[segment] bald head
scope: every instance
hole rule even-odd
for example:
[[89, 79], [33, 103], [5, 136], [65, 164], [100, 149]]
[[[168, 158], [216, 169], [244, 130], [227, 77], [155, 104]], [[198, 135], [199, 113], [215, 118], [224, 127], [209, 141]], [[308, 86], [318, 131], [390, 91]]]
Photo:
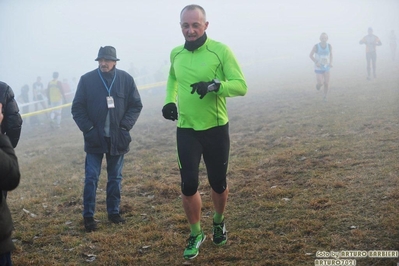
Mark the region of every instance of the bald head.
[[196, 10], [196, 9], [200, 11], [202, 14], [205, 22], [206, 20], [206, 13], [204, 9], [200, 6], [199, 5], [191, 4], [192, 5], [188, 5], [183, 8], [180, 14], [180, 20], [182, 20], [182, 16], [185, 11], [192, 10]]

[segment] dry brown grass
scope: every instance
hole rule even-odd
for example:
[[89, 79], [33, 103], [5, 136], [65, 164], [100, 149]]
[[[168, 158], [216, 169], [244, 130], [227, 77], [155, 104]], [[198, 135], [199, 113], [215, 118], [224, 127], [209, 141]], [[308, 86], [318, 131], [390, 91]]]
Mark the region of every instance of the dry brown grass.
[[[105, 206], [105, 167], [102, 174], [98, 190], [96, 219], [100, 222], [99, 231], [85, 234], [81, 217], [84, 157], [82, 136], [69, 116], [64, 119], [62, 130], [52, 131], [45, 125], [41, 128], [30, 128], [26, 121], [22, 139], [16, 151], [20, 161], [22, 181], [19, 187], [9, 194], [9, 204], [14, 218], [15, 228], [14, 237], [17, 248], [13, 255], [14, 265], [180, 265], [184, 264], [201, 265], [314, 265], [316, 251], [363, 250], [398, 250], [399, 159], [399, 109], [398, 104], [399, 78], [392, 75], [397, 68], [382, 71], [378, 80], [367, 82], [362, 73], [349, 76], [336, 72], [332, 80], [332, 91], [327, 103], [321, 102], [321, 94], [314, 89], [313, 76], [308, 72], [279, 81], [267, 82], [273, 77], [257, 78], [248, 76], [250, 91], [246, 97], [229, 100], [231, 140], [231, 156], [228, 180], [231, 192], [226, 215], [229, 240], [225, 247], [215, 247], [211, 241], [212, 206], [204, 166], [201, 165], [201, 190], [203, 199], [203, 213], [202, 224], [208, 238], [201, 248], [200, 255], [193, 261], [185, 262], [181, 256], [189, 230], [181, 205], [179, 179], [175, 149], [175, 125], [161, 117], [163, 94], [142, 93], [145, 109], [132, 133], [131, 152], [126, 156], [121, 209], [128, 222], [122, 226], [108, 224]], [[397, 259], [368, 259], [357, 259], [357, 265], [396, 265]]]

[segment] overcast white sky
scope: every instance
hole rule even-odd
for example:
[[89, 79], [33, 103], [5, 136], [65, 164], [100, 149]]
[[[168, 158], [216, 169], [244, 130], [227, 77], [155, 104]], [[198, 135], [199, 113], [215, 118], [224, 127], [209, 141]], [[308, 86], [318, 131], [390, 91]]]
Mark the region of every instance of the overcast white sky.
[[[83, 74], [97, 67], [95, 60], [100, 46], [111, 45], [117, 49], [117, 56], [122, 60], [118, 62], [117, 68], [128, 70], [132, 62], [138, 68], [144, 67], [153, 72], [169, 57], [170, 49], [184, 42], [179, 25], [179, 15], [182, 7], [195, 2], [178, 0], [171, 1], [159, 0], [136, 1], [124, 0], [0, 0], [0, 80], [9, 83], [16, 92], [25, 84], [31, 86], [37, 76], [41, 76], [45, 84], [50, 80], [53, 71], [59, 71], [61, 79], [74, 77], [78, 79]], [[233, 50], [242, 64], [283, 56], [297, 56], [311, 64], [308, 55], [313, 45], [318, 42], [320, 32], [327, 32], [335, 50], [335, 58], [339, 54], [358, 54], [364, 57], [364, 48], [357, 43], [367, 32], [367, 27], [372, 26], [376, 35], [388, 46], [387, 38], [392, 29], [399, 34], [399, 0], [325, 0], [321, 1], [301, 0], [260, 1], [250, 0], [199, 0], [194, 3], [204, 6], [210, 24], [207, 32], [209, 37], [227, 43]]]

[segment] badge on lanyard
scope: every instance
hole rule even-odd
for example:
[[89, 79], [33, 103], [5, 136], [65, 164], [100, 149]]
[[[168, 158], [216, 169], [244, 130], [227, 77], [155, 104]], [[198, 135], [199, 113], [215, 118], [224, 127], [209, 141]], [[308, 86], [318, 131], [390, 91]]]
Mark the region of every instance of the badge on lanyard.
[[107, 104], [108, 108], [115, 108], [114, 101], [113, 97], [111, 96], [107, 96], [106, 99], [107, 100]]
[[110, 96], [111, 90], [116, 78], [116, 68], [115, 70], [115, 74], [113, 78], [112, 82], [109, 88], [108, 87], [101, 74], [99, 68], [97, 68], [99, 76], [103, 83], [109, 95], [109, 96], [106, 97], [107, 104], [108, 108], [115, 108], [114, 100], [112, 96]]

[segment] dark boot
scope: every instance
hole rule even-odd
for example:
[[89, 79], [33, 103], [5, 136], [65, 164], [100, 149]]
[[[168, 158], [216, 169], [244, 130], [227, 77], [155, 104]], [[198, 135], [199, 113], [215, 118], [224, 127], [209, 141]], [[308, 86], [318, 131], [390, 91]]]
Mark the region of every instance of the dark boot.
[[97, 224], [93, 217], [84, 217], [84, 224], [86, 232], [90, 232], [98, 230], [97, 229]]
[[122, 215], [118, 214], [111, 214], [109, 215], [108, 216], [108, 220], [112, 223], [119, 224], [123, 224], [125, 223], [125, 219], [120, 216]]

